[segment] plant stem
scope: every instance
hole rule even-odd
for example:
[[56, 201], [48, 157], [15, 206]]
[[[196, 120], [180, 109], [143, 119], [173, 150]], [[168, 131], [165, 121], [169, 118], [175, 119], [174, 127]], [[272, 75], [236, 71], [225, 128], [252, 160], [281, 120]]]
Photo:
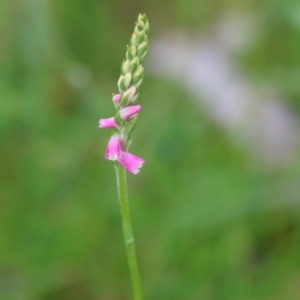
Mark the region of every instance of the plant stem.
[[132, 229], [129, 206], [128, 200], [127, 187], [126, 171], [120, 164], [115, 165], [117, 181], [118, 193], [121, 212], [122, 218], [123, 231], [124, 239], [129, 267], [131, 275], [132, 284], [134, 293], [134, 300], [142, 300], [142, 293], [139, 273], [135, 250], [135, 243], [133, 234]]

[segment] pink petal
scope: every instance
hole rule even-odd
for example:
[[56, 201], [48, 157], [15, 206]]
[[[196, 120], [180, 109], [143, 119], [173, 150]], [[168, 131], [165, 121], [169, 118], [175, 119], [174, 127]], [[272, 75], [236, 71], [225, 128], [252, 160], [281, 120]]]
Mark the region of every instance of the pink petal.
[[113, 161], [118, 160], [121, 155], [121, 140], [119, 135], [118, 134], [114, 134], [110, 139], [107, 146], [105, 155], [105, 159], [111, 160]]
[[139, 173], [140, 169], [142, 166], [144, 162], [144, 160], [128, 152], [124, 152], [122, 151], [121, 155], [118, 160], [118, 162], [122, 165], [130, 172], [134, 174], [135, 174]]
[[141, 107], [141, 105], [134, 105], [132, 106], [128, 106], [120, 110], [120, 117], [123, 119], [128, 119], [134, 115], [138, 112], [140, 111]]
[[112, 99], [113, 103], [117, 104], [121, 101], [122, 95], [121, 94], [117, 94], [113, 96]]
[[106, 128], [117, 127], [115, 123], [114, 117], [110, 117], [112, 118], [102, 119], [100, 119], [99, 122], [99, 128]]

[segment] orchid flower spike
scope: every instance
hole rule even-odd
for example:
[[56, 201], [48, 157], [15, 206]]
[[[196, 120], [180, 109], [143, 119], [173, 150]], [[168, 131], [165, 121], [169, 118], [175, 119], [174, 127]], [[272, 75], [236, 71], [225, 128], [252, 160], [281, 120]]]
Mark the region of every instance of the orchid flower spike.
[[118, 94], [113, 94], [112, 101], [117, 113], [114, 117], [106, 119], [100, 119], [99, 124], [99, 128], [106, 128], [115, 127], [117, 132], [114, 132], [110, 138], [106, 148], [105, 159], [113, 161], [116, 172], [117, 187], [121, 211], [125, 244], [131, 275], [134, 293], [134, 299], [143, 299], [134, 245], [134, 239], [130, 217], [130, 211], [128, 203], [126, 174], [126, 170], [133, 174], [138, 174], [145, 160], [128, 152], [131, 141], [132, 133], [136, 125], [138, 118], [138, 113], [141, 109], [141, 105], [130, 105], [135, 102], [139, 95], [139, 89], [142, 83], [144, 69], [142, 65], [148, 52], [148, 44], [149, 22], [145, 14], [139, 14], [132, 36], [126, 50], [126, 54], [121, 67], [121, 73], [117, 83], [118, 89]]
[[118, 87], [118, 94], [113, 94], [112, 101], [117, 112], [114, 117], [106, 119], [100, 119], [99, 124], [99, 128], [117, 128], [119, 134], [113, 134], [109, 141], [106, 149], [105, 158], [109, 160], [116, 161], [133, 174], [137, 174], [144, 162], [144, 160], [127, 152], [131, 141], [132, 131], [134, 130], [137, 120], [138, 120], [137, 115], [141, 108], [141, 104], [133, 105], [129, 105], [135, 102], [139, 95], [139, 90], [143, 80], [144, 74], [144, 69], [143, 64], [148, 52], [148, 44], [149, 22], [145, 14], [139, 14], [135, 27], [128, 46], [127, 45], [125, 58], [121, 66], [121, 73], [117, 83]]

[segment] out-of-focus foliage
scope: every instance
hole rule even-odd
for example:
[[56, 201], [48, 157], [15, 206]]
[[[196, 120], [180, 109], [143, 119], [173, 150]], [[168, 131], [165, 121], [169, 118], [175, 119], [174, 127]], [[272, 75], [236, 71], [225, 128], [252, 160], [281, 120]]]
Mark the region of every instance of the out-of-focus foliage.
[[[1, 0], [0, 5], [0, 139], [1, 144], [0, 191], [0, 300], [26, 300], [131, 299], [131, 290], [122, 236], [113, 165], [103, 159], [106, 143], [110, 133], [97, 128], [98, 118], [112, 116], [111, 92], [115, 92], [120, 65], [138, 12], [146, 12], [151, 23], [150, 48], [151, 38], [166, 28], [181, 27], [195, 31], [208, 29], [220, 15], [228, 11], [240, 9], [256, 15], [262, 22], [261, 34], [239, 60], [246, 73], [259, 80], [275, 82], [284, 93], [295, 113], [299, 116], [300, 86], [300, 6], [297, 0], [239, 1], [206, 1], [184, 0], [170, 1], [22, 0]], [[143, 105], [131, 150], [147, 160], [139, 176], [129, 176], [130, 197], [138, 254], [146, 299], [165, 300], [187, 299], [192, 300], [273, 300], [300, 299], [300, 261], [299, 160], [279, 169], [269, 169], [245, 150], [232, 144], [225, 132], [211, 121], [204, 111], [197, 110], [185, 91], [172, 82], [151, 77], [146, 71], [146, 79], [142, 87], [140, 100]]]

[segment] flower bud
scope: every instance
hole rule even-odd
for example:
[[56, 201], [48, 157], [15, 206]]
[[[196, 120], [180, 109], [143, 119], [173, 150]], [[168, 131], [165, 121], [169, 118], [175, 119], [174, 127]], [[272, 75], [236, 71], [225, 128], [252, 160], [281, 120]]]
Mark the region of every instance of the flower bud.
[[140, 56], [147, 50], [148, 46], [148, 40], [143, 41], [138, 47], [137, 50], [137, 56]]
[[126, 90], [122, 96], [122, 98], [120, 104], [121, 107], [127, 106], [131, 101], [134, 96], [136, 91], [136, 87], [134, 86], [132, 86]]
[[148, 53], [148, 47], [145, 52], [139, 57], [141, 63], [143, 63]]
[[130, 63], [128, 67], [128, 72], [132, 73], [131, 74], [135, 72], [137, 69], [139, 65], [139, 58], [137, 57], [135, 57]]
[[126, 91], [130, 84], [132, 77], [133, 76], [129, 73], [128, 73], [124, 76], [121, 75], [119, 80], [118, 83], [119, 90], [124, 91]]
[[140, 32], [136, 34], [137, 45], [138, 45], [143, 42], [146, 38], [145, 33], [144, 31]]
[[132, 84], [136, 84], [141, 78], [143, 74], [144, 70], [143, 66], [141, 65], [139, 65], [137, 69], [133, 75], [132, 78]]
[[129, 72], [128, 70], [130, 62], [129, 60], [124, 60], [121, 67], [121, 74], [124, 75], [128, 73]]
[[130, 99], [130, 103], [134, 103], [137, 99], [139, 97], [139, 93], [135, 94], [137, 95], [133, 95], [135, 96]]
[[126, 56], [126, 57], [128, 60], [132, 60], [136, 55], [136, 46], [133, 45], [131, 46], [127, 49]]
[[144, 29], [146, 34], [148, 35], [150, 28], [149, 22], [146, 18]]
[[136, 26], [136, 28], [140, 31], [142, 31], [143, 30], [145, 25], [143, 21], [139, 21]]
[[131, 38], [130, 41], [130, 45], [137, 45], [138, 44], [137, 39], [137, 37], [135, 33], [133, 33]]
[[138, 118], [138, 114], [134, 115], [130, 120], [128, 120], [124, 126], [123, 130], [122, 131], [122, 135], [126, 137], [130, 136], [130, 135], [134, 129], [137, 123]]
[[117, 95], [113, 95], [112, 100], [112, 102], [116, 105], [118, 105], [120, 103], [122, 96], [121, 94], [115, 94]]
[[136, 89], [138, 89], [142, 83], [143, 81], [143, 75], [140, 80], [135, 84]]
[[116, 113], [114, 118], [115, 122], [117, 128], [122, 128], [124, 124], [124, 120], [122, 119], [121, 118], [119, 112]]
[[137, 22], [145, 21], [144, 20], [144, 15], [140, 14], [139, 13]]

